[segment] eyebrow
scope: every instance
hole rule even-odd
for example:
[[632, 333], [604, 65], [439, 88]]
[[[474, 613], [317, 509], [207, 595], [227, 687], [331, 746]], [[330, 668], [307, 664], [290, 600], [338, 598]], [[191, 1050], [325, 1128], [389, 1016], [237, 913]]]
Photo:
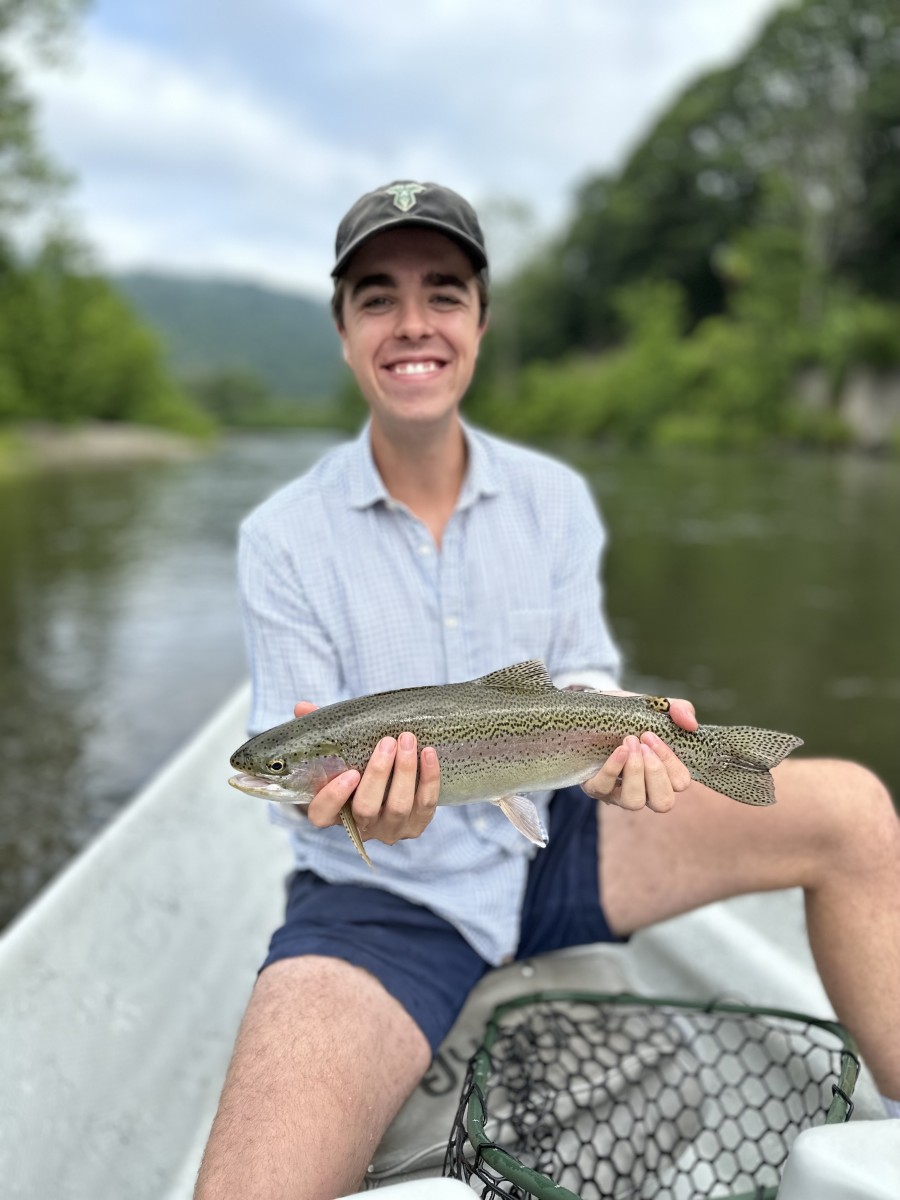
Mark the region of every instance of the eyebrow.
[[[361, 277], [351, 288], [351, 299], [355, 298], [362, 292], [370, 288], [392, 288], [397, 286], [397, 282], [394, 277], [386, 273], [374, 273]], [[446, 287], [453, 288], [466, 292], [467, 288], [466, 282], [455, 273], [429, 272], [422, 279], [423, 284], [428, 287]]]
[[355, 298], [360, 292], [373, 287], [379, 288], [396, 286], [396, 280], [391, 276], [382, 272], [381, 274], [371, 274], [360, 278], [353, 286], [351, 290], [351, 298]]
[[450, 273], [430, 272], [424, 277], [423, 281], [427, 286], [436, 287], [447, 287], [456, 288], [465, 291], [467, 290], [465, 281], [457, 275]]

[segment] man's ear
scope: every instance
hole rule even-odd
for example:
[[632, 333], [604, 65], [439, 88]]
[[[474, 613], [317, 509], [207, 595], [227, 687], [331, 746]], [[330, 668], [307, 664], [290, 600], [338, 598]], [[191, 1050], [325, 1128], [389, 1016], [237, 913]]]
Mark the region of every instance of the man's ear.
[[478, 343], [476, 349], [476, 359], [479, 352], [484, 334], [488, 331], [490, 320], [490, 315], [486, 314], [483, 321], [478, 328]]
[[341, 342], [342, 352], [343, 359], [348, 366], [351, 366], [348, 346], [345, 328], [342, 323], [335, 321], [335, 327]]

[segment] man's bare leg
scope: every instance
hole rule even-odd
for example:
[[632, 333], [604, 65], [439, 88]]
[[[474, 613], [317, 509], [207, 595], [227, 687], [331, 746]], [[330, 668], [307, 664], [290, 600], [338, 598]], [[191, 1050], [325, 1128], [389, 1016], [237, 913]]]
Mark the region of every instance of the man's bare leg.
[[198, 1179], [195, 1200], [330, 1200], [357, 1190], [384, 1131], [428, 1067], [432, 1055], [425, 1036], [397, 1000], [370, 973], [334, 958], [309, 956], [278, 961], [261, 973], [245, 1014]]
[[774, 770], [778, 804], [759, 810], [732, 802], [696, 783], [689, 786], [669, 813], [631, 812], [601, 803], [601, 893], [605, 914], [615, 932], [628, 933], [716, 900], [756, 891], [802, 886], [805, 892], [808, 935], [819, 973], [837, 1014], [854, 1035], [883, 1095], [900, 1099], [900, 824], [888, 794], [876, 777], [862, 767], [841, 761], [791, 759]]

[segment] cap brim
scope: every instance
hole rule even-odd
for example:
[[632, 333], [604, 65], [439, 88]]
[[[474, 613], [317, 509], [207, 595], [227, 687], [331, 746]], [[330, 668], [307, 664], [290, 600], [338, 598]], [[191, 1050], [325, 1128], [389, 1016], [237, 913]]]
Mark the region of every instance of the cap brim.
[[437, 219], [425, 217], [412, 217], [404, 215], [394, 220], [385, 221], [376, 228], [368, 230], [346, 246], [336, 262], [331, 274], [334, 279], [342, 274], [352, 256], [368, 241], [380, 234], [394, 229], [406, 227], [431, 228], [443, 234], [458, 244], [466, 253], [478, 270], [485, 269], [488, 265], [487, 257], [482, 247], [473, 239], [469, 238], [457, 228]]

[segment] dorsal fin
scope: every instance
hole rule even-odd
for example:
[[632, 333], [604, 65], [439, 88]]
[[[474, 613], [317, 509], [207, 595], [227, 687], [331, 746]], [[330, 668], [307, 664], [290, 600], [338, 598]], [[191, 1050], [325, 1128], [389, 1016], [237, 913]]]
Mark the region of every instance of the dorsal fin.
[[556, 689], [542, 660], [530, 660], [495, 671], [480, 678], [477, 682], [494, 689], [519, 693], [532, 693]]

